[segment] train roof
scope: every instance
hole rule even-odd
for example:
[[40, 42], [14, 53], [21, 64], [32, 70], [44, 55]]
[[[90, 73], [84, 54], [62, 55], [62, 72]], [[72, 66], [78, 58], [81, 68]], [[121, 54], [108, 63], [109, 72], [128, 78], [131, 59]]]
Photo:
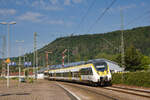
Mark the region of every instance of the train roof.
[[[93, 63], [102, 62], [108, 62], [118, 65], [118, 64], [112, 61], [105, 59], [101, 58], [103, 59], [95, 59], [86, 61], [74, 62], [67, 64], [65, 64], [63, 68], [69, 68], [67, 67], [77, 66], [85, 64]], [[47, 70], [53, 70], [51, 69], [55, 70], [53, 69], [58, 69], [62, 68], [62, 65], [60, 64], [58, 65], [52, 65], [45, 68], [40, 69], [38, 72], [41, 73]]]

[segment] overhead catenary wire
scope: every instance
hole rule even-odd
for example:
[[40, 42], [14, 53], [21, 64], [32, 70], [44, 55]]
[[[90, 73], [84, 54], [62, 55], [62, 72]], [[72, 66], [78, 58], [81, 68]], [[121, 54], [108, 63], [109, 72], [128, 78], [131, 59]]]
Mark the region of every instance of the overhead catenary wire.
[[106, 8], [100, 15], [96, 20], [89, 28], [87, 32], [87, 33], [91, 31], [89, 30], [93, 30], [92, 29], [97, 22], [102, 19], [105, 14], [113, 5], [117, 0], [113, 0], [107, 8], [106, 6]]
[[[88, 8], [86, 12], [82, 17], [80, 22], [79, 23], [78, 25], [77, 23], [77, 28], [75, 29], [80, 29], [80, 28], [82, 24], [86, 18], [88, 14], [94, 5], [96, 0], [93, 0], [89, 7]], [[74, 31], [73, 33], [75, 33]]]
[[[143, 15], [148, 14], [150, 13], [150, 11], [147, 11], [141, 14], [142, 15], [137, 16], [130, 21], [125, 25], [123, 26], [126, 27], [130, 25], [136, 23], [134, 22], [138, 22], [136, 21], [139, 20], [143, 18], [144, 17], [146, 17]], [[111, 42], [110, 43], [107, 39], [103, 38], [102, 39], [107, 42], [107, 44], [111, 45], [109, 46], [114, 46], [115, 49], [118, 50], [120, 49], [117, 47], [115, 47]]]
[[136, 21], [137, 23], [137, 20], [141, 19], [146, 16], [143, 15], [150, 14], [150, 11], [147, 11], [138, 16], [134, 18], [129, 22], [125, 25], [126, 27], [130, 25], [135, 23]]

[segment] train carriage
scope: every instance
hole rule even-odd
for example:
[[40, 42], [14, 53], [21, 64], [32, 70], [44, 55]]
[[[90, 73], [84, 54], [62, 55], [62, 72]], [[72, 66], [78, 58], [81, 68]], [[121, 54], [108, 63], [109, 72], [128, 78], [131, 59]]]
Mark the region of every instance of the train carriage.
[[[102, 59], [97, 59], [95, 60], [90, 60], [85, 62], [81, 62], [73, 63], [66, 65], [62, 68], [59, 68], [51, 69], [47, 71], [45, 71], [45, 75], [48, 75], [48, 78], [51, 80], [62, 80], [75, 82], [90, 83], [96, 85], [103, 85], [110, 84], [111, 80], [111, 74], [109, 68], [109, 64], [106, 60]], [[54, 66], [57, 67], [57, 65]], [[59, 64], [58, 66], [60, 66]]]

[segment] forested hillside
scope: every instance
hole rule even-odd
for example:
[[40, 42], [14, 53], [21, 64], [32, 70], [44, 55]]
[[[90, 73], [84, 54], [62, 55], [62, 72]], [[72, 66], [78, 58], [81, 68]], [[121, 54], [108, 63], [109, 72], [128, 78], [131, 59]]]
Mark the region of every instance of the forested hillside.
[[[51, 43], [45, 46], [38, 51], [39, 55], [39, 62], [40, 64], [44, 63], [42, 59], [45, 59], [45, 51], [51, 51], [54, 53], [50, 54], [49, 55], [49, 63], [52, 64], [57, 64], [61, 63], [61, 54], [64, 49], [68, 49], [70, 53], [66, 52], [66, 57], [65, 62], [68, 62], [67, 54], [68, 55], [69, 53], [69, 62], [79, 61], [87, 60], [91, 59], [100, 58], [105, 58], [113, 60], [116, 57], [114, 56], [120, 53], [121, 37], [121, 31], [112, 31], [114, 32], [104, 33], [100, 33], [89, 35], [81, 35], [77, 36], [65, 37], [59, 38], [54, 41]], [[126, 30], [124, 32], [124, 38], [125, 48], [127, 48], [132, 45], [134, 45], [136, 49], [140, 50], [141, 53], [145, 55], [150, 56], [150, 26], [145, 26], [147, 27], [132, 28], [134, 29]]]

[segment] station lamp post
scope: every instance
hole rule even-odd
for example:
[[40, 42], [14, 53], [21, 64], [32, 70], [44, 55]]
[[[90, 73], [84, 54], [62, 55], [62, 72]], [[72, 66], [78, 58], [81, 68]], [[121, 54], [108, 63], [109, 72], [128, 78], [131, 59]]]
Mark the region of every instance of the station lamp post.
[[10, 41], [9, 36], [10, 32], [9, 34], [9, 29], [10, 25], [15, 24], [17, 23], [13, 21], [14, 22], [8, 22], [10, 23], [4, 22], [0, 22], [0, 24], [7, 25], [8, 25], [8, 42], [7, 55], [8, 59], [7, 57], [7, 86], [9, 89], [9, 69], [10, 57], [9, 58], [10, 54]]

